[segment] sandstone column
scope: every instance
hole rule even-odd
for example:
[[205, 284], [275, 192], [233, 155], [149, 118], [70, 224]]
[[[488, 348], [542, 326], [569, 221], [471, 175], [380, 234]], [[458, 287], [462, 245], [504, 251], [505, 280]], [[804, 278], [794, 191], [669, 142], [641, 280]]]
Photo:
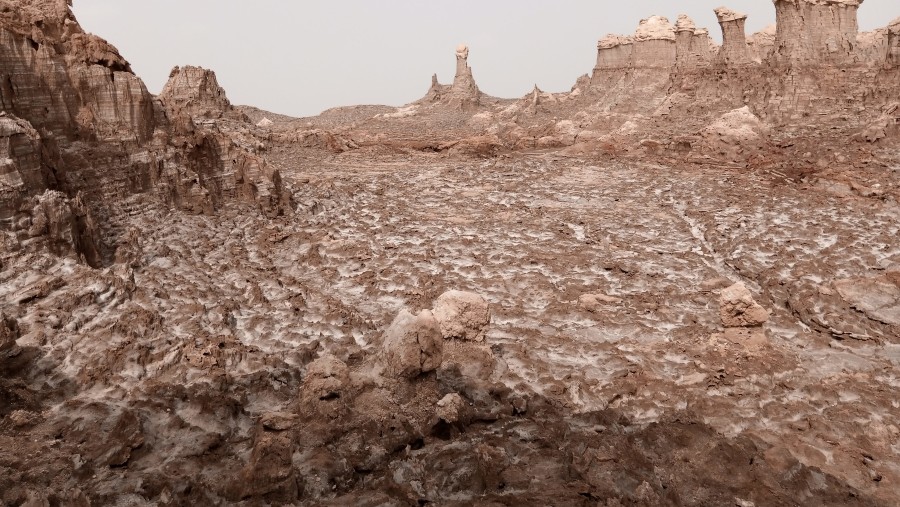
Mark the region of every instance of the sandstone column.
[[479, 98], [480, 92], [475, 82], [471, 68], [467, 62], [469, 54], [469, 48], [465, 45], [460, 45], [456, 51], [456, 58], [457, 64], [456, 69], [456, 73], [450, 93], [458, 98], [472, 100], [477, 100]]
[[746, 64], [751, 62], [750, 54], [745, 33], [745, 23], [748, 16], [725, 7], [714, 9], [723, 34], [723, 44], [719, 52], [719, 61], [727, 65], [739, 65]]

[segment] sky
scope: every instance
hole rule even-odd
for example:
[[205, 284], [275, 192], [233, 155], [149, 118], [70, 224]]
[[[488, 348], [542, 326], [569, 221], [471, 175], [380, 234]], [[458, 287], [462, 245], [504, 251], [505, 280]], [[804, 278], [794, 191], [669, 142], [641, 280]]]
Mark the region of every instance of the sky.
[[[452, 83], [455, 67], [455, 49], [461, 42], [471, 46], [469, 61], [481, 91], [501, 98], [522, 97], [537, 84], [543, 91], [568, 91], [580, 75], [590, 72], [596, 61], [596, 41], [607, 33], [632, 34], [641, 19], [658, 13], [674, 21], [681, 12], [692, 16], [699, 27], [707, 27], [718, 42], [722, 38], [713, 10], [725, 1], [728, 7], [748, 14], [748, 35], [775, 22], [775, 10], [770, 0], [615, 0], [457, 0], [437, 2], [429, 0], [176, 0], [74, 0], [73, 10], [83, 27], [114, 44], [153, 93], [159, 93], [174, 66], [195, 65], [213, 69], [233, 104], [251, 105], [273, 112], [295, 116], [311, 116], [331, 107], [362, 104], [402, 105], [424, 97], [436, 72], [441, 83]], [[898, 0], [866, 0], [859, 12], [860, 29], [865, 31], [884, 26], [900, 15]]]

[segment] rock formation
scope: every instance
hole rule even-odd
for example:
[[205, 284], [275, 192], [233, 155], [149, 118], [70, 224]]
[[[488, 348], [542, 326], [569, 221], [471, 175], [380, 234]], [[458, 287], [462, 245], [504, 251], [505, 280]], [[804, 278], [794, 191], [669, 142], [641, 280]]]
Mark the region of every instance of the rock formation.
[[675, 28], [666, 17], [659, 16], [652, 16], [641, 21], [633, 37], [634, 47], [632, 54], [632, 65], [638, 69], [663, 69], [668, 70], [672, 68], [676, 61], [676, 37]]
[[745, 26], [747, 15], [734, 11], [725, 7], [714, 9], [722, 31], [723, 40], [723, 44], [719, 52], [718, 59], [726, 65], [740, 65], [750, 63], [750, 54], [747, 43], [747, 38], [745, 32]]
[[886, 58], [886, 65], [896, 67], [900, 66], [900, 17], [892, 21], [888, 27], [887, 51]]
[[836, 63], [853, 61], [857, 59], [854, 53], [857, 46], [858, 25], [857, 12], [864, 0], [773, 0], [775, 5], [777, 30], [775, 54], [779, 60], [797, 64]]
[[18, 324], [15, 319], [7, 316], [0, 310], [0, 360], [3, 359], [2, 355], [15, 346], [16, 342], [20, 335]]
[[187, 66], [183, 68], [177, 66], [173, 69], [167, 82], [159, 96], [168, 111], [170, 118], [185, 115], [192, 118], [205, 119], [213, 119], [221, 117], [232, 109], [224, 89], [220, 86], [214, 72], [200, 67]]
[[465, 108], [476, 106], [481, 102], [482, 94], [475, 81], [471, 67], [468, 65], [469, 47], [462, 43], [456, 50], [456, 71], [452, 85], [443, 85], [439, 83], [437, 75], [433, 75], [431, 87], [423, 101], [430, 103], [440, 102], [457, 108]]

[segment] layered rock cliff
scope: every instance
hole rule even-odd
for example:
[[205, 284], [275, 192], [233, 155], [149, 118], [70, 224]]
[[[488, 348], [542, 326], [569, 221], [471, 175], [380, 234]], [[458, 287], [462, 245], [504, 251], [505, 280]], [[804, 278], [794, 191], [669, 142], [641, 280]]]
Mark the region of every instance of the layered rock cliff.
[[[235, 198], [257, 203], [269, 213], [283, 213], [290, 202], [281, 186], [280, 177], [255, 154], [255, 142], [236, 140], [238, 128], [222, 129], [213, 124], [198, 127], [199, 121], [222, 119], [241, 122], [212, 73], [193, 67], [176, 69], [159, 99], [154, 98], [118, 51], [106, 41], [82, 30], [65, 0], [0, 1], [0, 151], [0, 226], [14, 232], [23, 230], [14, 217], [31, 212], [31, 198], [50, 190], [74, 199], [81, 194], [78, 215], [117, 198], [140, 192], [158, 192], [169, 202], [189, 210], [211, 212], [225, 200]], [[93, 263], [99, 262], [96, 246], [77, 253]], [[76, 250], [89, 243], [75, 241]]]

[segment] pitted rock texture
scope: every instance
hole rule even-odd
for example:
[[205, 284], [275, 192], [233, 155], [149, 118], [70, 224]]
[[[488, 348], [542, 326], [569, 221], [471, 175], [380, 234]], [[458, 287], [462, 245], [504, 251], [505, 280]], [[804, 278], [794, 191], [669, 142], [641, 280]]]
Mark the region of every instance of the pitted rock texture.
[[769, 313], [754, 300], [748, 288], [741, 282], [722, 290], [720, 297], [720, 313], [723, 325], [727, 327], [753, 327], [762, 325], [769, 320]]
[[490, 323], [491, 316], [490, 307], [483, 297], [474, 293], [459, 291], [449, 291], [438, 297], [433, 306], [433, 314], [445, 339], [458, 339], [472, 341], [483, 341], [487, 327]]

